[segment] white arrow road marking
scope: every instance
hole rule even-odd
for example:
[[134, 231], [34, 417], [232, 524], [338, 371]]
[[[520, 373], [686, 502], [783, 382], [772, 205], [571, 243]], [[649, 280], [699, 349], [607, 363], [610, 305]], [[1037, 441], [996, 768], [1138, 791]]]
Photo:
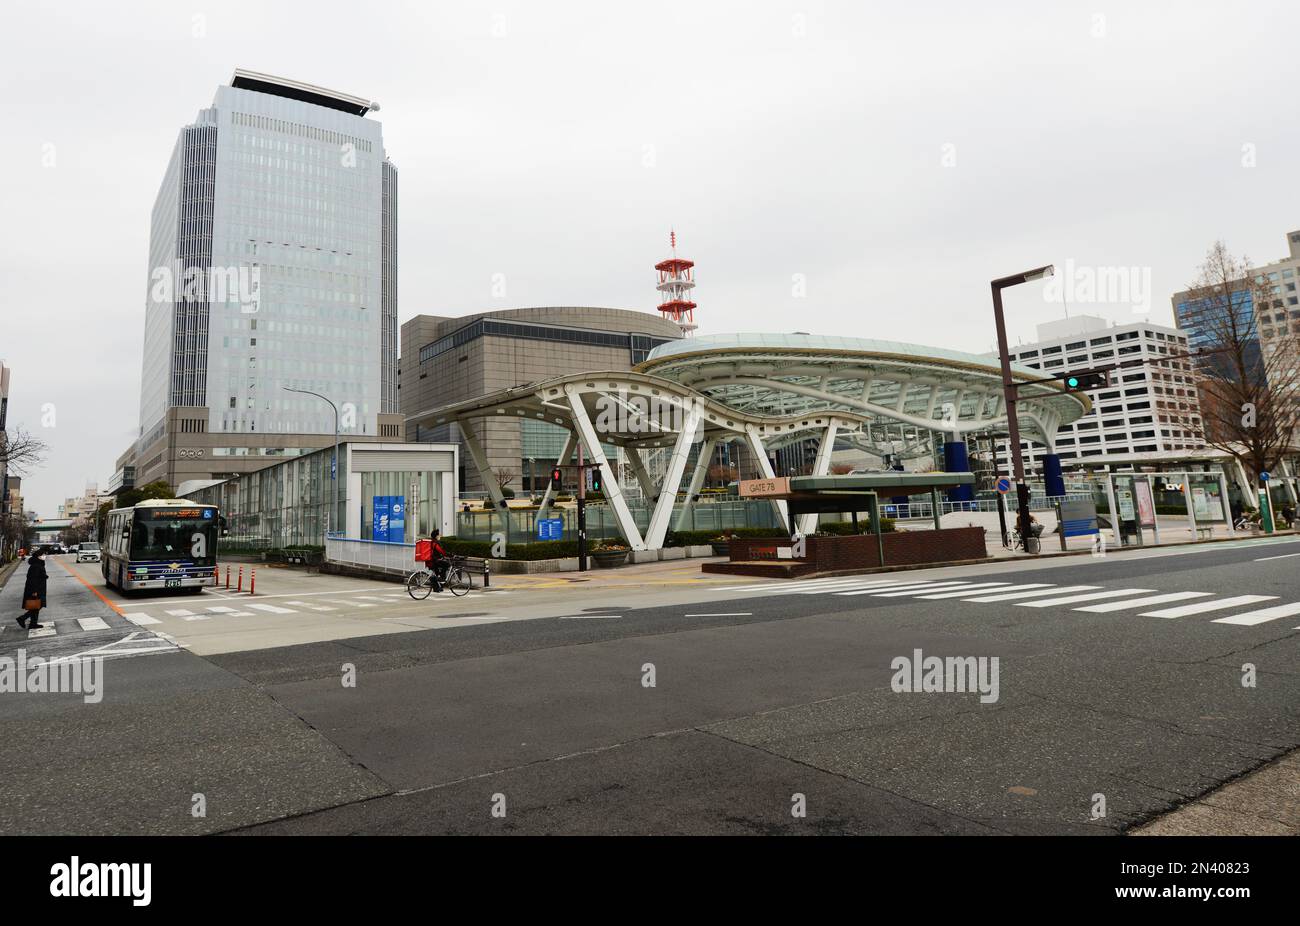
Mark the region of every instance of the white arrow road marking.
[[1141, 616], [1168, 618], [1175, 618], [1238, 606], [1252, 604], [1269, 600], [1276, 600], [1278, 596], [1260, 595], [1244, 595], [1206, 602], [1200, 602], [1156, 611], [1144, 612]]
[[1300, 603], [1292, 603], [1217, 619], [1212, 622], [1247, 626], [1252, 626], [1276, 619], [1300, 614]]

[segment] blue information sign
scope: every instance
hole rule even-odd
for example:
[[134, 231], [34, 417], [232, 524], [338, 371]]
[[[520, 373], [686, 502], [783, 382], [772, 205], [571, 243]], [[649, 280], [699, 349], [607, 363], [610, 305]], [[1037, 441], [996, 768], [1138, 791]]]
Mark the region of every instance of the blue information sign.
[[563, 529], [563, 518], [551, 518], [537, 520], [537, 540], [557, 540], [562, 539]]
[[405, 537], [405, 496], [374, 496], [372, 500], [372, 541], [402, 543]]

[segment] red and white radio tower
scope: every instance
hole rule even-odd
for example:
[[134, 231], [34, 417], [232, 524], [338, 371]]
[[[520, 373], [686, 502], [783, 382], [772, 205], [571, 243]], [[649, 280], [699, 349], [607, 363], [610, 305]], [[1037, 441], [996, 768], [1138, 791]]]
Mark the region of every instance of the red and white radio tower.
[[670, 231], [670, 242], [674, 256], [655, 265], [658, 276], [657, 290], [661, 293], [660, 311], [682, 328], [685, 336], [690, 336], [697, 327], [694, 318], [695, 302], [689, 300], [690, 292], [695, 286], [693, 275], [694, 262], [676, 256], [675, 231]]

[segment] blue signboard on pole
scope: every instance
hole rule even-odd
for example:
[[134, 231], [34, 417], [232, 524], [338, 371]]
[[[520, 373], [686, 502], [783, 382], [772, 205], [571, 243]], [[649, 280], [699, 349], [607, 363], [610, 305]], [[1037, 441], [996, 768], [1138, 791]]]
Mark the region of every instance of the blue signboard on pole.
[[405, 496], [390, 496], [390, 508], [387, 540], [392, 543], [402, 543], [405, 539]]
[[562, 539], [563, 529], [563, 518], [551, 518], [549, 519], [541, 519], [536, 522], [537, 528], [537, 540], [557, 540]]

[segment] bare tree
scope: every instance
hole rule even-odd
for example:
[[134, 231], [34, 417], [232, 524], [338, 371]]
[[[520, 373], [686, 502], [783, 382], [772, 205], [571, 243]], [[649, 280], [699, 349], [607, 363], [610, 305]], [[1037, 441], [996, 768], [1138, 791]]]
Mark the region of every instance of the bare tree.
[[30, 468], [43, 462], [47, 449], [47, 445], [34, 437], [22, 428], [17, 426], [8, 432], [0, 432], [0, 465], [12, 472], [20, 475], [26, 473]]
[[516, 476], [504, 467], [493, 471], [492, 476], [501, 492], [509, 497], [513, 495], [513, 490], [509, 488]]
[[1287, 321], [1274, 283], [1253, 273], [1247, 257], [1235, 258], [1221, 240], [1211, 246], [1187, 295], [1195, 324], [1206, 336], [1194, 349], [1196, 377], [1207, 444], [1233, 455], [1255, 482], [1261, 473], [1272, 470], [1292, 445], [1300, 420], [1300, 320]]

